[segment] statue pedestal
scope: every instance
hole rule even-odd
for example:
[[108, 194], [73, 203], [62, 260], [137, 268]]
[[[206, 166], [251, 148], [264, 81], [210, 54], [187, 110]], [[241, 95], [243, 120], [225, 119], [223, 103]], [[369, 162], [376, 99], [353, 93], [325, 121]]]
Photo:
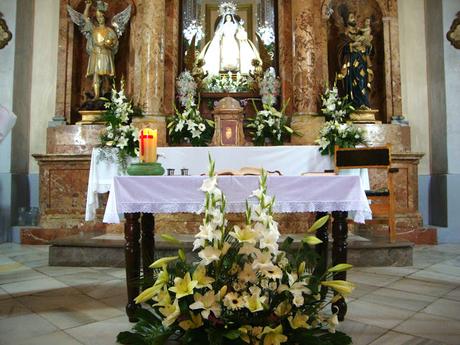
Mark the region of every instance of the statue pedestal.
[[324, 116], [313, 114], [299, 114], [301, 113], [292, 115], [291, 127], [295, 132], [301, 133], [301, 136], [291, 135], [291, 145], [315, 145], [315, 141], [319, 136], [319, 132], [325, 122]]
[[350, 120], [354, 123], [376, 123], [376, 115], [379, 111], [378, 110], [368, 109], [357, 109], [351, 114], [350, 115]]
[[81, 121], [80, 121], [75, 124], [80, 125], [98, 125], [96, 124], [104, 125], [105, 123], [102, 119], [102, 117], [105, 112], [105, 110], [80, 110], [79, 113], [82, 117]]
[[245, 142], [243, 126], [243, 109], [240, 104], [236, 99], [229, 97], [225, 97], [218, 102], [213, 112], [215, 124], [215, 130], [212, 142], [213, 145], [218, 146], [242, 146]]

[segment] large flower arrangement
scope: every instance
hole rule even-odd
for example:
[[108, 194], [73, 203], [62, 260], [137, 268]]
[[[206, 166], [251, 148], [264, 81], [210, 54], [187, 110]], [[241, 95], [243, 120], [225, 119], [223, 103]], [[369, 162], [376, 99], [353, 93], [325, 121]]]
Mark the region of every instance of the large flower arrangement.
[[100, 137], [101, 154], [100, 158], [111, 160], [114, 158], [112, 149], [116, 148], [116, 159], [117, 159], [122, 171], [126, 171], [129, 157], [138, 157], [138, 150], [139, 132], [137, 128], [132, 125], [132, 119], [136, 116], [142, 116], [142, 111], [134, 106], [125, 94], [123, 80], [119, 92], [113, 87], [110, 100], [106, 99], [105, 106], [106, 110], [102, 116], [102, 120], [106, 123], [106, 127]]
[[325, 116], [327, 121], [320, 130], [319, 137], [315, 142], [320, 146], [319, 149], [322, 155], [334, 155], [335, 146], [338, 146], [342, 148], [351, 148], [365, 143], [365, 133], [363, 129], [348, 123], [346, 121], [350, 114], [354, 109], [349, 101], [347, 97], [339, 97], [337, 87], [334, 85], [332, 89], [327, 89], [322, 97], [322, 112]]
[[176, 81], [177, 97], [181, 106], [186, 107], [190, 100], [195, 98], [197, 94], [197, 85], [193, 77], [189, 71], [185, 69], [179, 76]]
[[263, 145], [267, 143], [278, 145], [282, 145], [285, 139], [286, 139], [295, 132], [288, 125], [288, 119], [285, 115], [286, 103], [280, 112], [275, 107], [280, 91], [280, 83], [277, 77], [274, 69], [271, 67], [264, 73], [264, 77], [260, 84], [260, 94], [262, 97], [263, 110], [257, 110], [255, 103], [254, 106], [257, 112], [255, 117], [247, 119], [246, 126], [250, 131], [254, 145]]
[[262, 97], [262, 103], [272, 106], [277, 103], [277, 98], [280, 93], [280, 81], [276, 74], [275, 70], [272, 66], [265, 71], [264, 76], [259, 86], [260, 88], [260, 93]]
[[288, 120], [284, 113], [286, 106], [280, 111], [268, 104], [263, 104], [263, 110], [257, 112], [256, 116], [247, 120], [246, 127], [250, 130], [253, 142], [257, 146], [263, 145], [268, 142], [275, 145], [282, 145], [285, 139], [286, 139], [295, 132], [288, 126]]
[[226, 74], [209, 76], [204, 79], [203, 91], [218, 93], [229, 92], [245, 92], [250, 90], [250, 84], [248, 78], [242, 75], [238, 72], [235, 76], [235, 78], [231, 71]]
[[188, 142], [194, 146], [205, 146], [209, 144], [212, 139], [213, 134], [214, 122], [203, 117], [198, 109], [198, 105], [194, 102], [193, 98], [190, 97], [183, 111], [175, 110], [175, 114], [170, 118], [167, 126], [170, 140], [174, 144], [179, 144], [184, 142]]
[[214, 122], [203, 117], [202, 116], [195, 101], [197, 94], [197, 85], [190, 71], [186, 70], [179, 75], [176, 82], [177, 95], [182, 111], [175, 109], [175, 113], [168, 121], [168, 132], [170, 140], [174, 144], [179, 144], [184, 142], [192, 144], [194, 146], [206, 146], [211, 141], [213, 133]]
[[[353, 284], [345, 281], [326, 280], [334, 273], [352, 268], [347, 264], [340, 264], [319, 275], [314, 274], [317, 256], [313, 246], [321, 242], [316, 236], [306, 236], [297, 250], [290, 248], [293, 240], [289, 238], [279, 246], [278, 241], [280, 236], [277, 223], [273, 218], [274, 197], [267, 195], [267, 176], [263, 173], [258, 189], [251, 194], [257, 201], [253, 204], [247, 203], [245, 226], [229, 227], [225, 217], [226, 199], [219, 187], [212, 160], [209, 175], [200, 189], [205, 192], [204, 217], [192, 249], [198, 254], [199, 261], [190, 265], [186, 260], [184, 252], [181, 248], [177, 256], [160, 258], [151, 265], [155, 272], [156, 280], [152, 287], [146, 289], [136, 299], [137, 303], [148, 302], [152, 306], [138, 313], [139, 321], [132, 332], [123, 332], [118, 335], [118, 341], [124, 344], [165, 344], [170, 337], [184, 344], [236, 345], [251, 344], [269, 345], [288, 344], [314, 344], [345, 345], [351, 343], [351, 338], [334, 330], [338, 322], [337, 315], [325, 311], [330, 304], [353, 291]], [[325, 223], [327, 217], [316, 222], [310, 230], [314, 231]], [[334, 293], [327, 293], [330, 288]]]

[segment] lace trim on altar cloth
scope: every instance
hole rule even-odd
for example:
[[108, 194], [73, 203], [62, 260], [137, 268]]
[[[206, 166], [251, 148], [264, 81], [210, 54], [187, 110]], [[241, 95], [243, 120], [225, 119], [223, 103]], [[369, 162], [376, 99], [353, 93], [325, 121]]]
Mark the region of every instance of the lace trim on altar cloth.
[[[372, 219], [372, 214], [369, 207], [363, 209], [363, 202], [359, 201], [336, 201], [332, 202], [328, 201], [308, 202], [284, 202], [275, 204], [274, 213], [291, 213], [314, 212], [327, 212], [340, 211], [353, 212], [353, 220], [358, 223], [363, 223], [367, 220]], [[202, 203], [185, 203], [176, 202], [172, 203], [120, 203], [118, 208], [119, 212], [126, 213], [135, 213], [139, 212], [144, 213], [200, 213], [203, 207]], [[227, 202], [226, 213], [243, 213], [246, 207], [245, 202]]]

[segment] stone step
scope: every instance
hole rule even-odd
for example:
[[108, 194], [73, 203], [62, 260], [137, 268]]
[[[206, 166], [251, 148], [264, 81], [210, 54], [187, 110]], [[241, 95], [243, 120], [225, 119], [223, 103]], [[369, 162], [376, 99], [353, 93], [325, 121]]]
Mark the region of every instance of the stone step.
[[[91, 234], [87, 233], [55, 240], [49, 248], [49, 265], [54, 266], [79, 266], [124, 267], [124, 237], [120, 234]], [[413, 257], [413, 242], [401, 241], [394, 243], [389, 243], [385, 241], [374, 241], [358, 236], [350, 234], [348, 242], [348, 262], [356, 266], [411, 266]], [[160, 236], [155, 236], [155, 259], [161, 257], [175, 255], [179, 246], [163, 240]], [[182, 242], [189, 258], [194, 258], [195, 254], [191, 252], [193, 240], [193, 235], [175, 235], [176, 238]], [[304, 237], [299, 234], [292, 234], [296, 244]]]

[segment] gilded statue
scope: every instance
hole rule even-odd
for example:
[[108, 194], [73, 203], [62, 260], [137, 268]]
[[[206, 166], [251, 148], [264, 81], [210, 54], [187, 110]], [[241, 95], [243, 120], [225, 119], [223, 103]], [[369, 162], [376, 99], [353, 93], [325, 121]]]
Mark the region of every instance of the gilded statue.
[[358, 27], [356, 20], [355, 12], [346, 12], [342, 13], [344, 24], [344, 28], [339, 40], [338, 53], [340, 71], [337, 77], [342, 81], [343, 91], [348, 97], [355, 109], [370, 109], [369, 94], [373, 77], [371, 58], [373, 51], [373, 46], [372, 44], [373, 38], [370, 18], [366, 18], [362, 27]]
[[[124, 10], [113, 17], [111, 22], [111, 26], [106, 25], [105, 13], [108, 11], [108, 4], [100, 0], [97, 0], [95, 6], [96, 10], [95, 21], [89, 15], [90, 10], [93, 5], [93, 0], [85, 0], [85, 8], [83, 14], [78, 12], [68, 5], [67, 8], [71, 19], [78, 27], [80, 31], [85, 37], [87, 41], [86, 48], [89, 58], [86, 76], [92, 79], [92, 86], [95, 100], [99, 99], [103, 94], [111, 89], [112, 81], [116, 74], [114, 58], [118, 51], [119, 43], [119, 38], [122, 36], [131, 15], [131, 4]], [[104, 79], [109, 86], [104, 89]]]

